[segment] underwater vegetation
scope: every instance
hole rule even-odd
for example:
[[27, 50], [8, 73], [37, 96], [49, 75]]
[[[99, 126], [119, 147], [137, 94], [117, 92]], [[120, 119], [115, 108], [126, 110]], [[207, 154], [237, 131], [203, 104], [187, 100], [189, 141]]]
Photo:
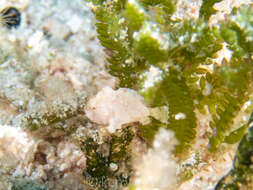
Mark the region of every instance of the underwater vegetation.
[[[86, 170], [83, 175], [87, 183], [94, 187], [99, 187], [99, 189], [104, 190], [114, 188], [126, 187], [129, 183], [131, 171], [131, 157], [129, 153], [129, 145], [132, 140], [134, 136], [134, 131], [131, 130], [130, 127], [127, 127], [122, 130], [119, 130], [109, 138], [108, 137], [105, 139], [103, 144], [96, 142], [95, 138], [91, 136], [86, 137], [83, 142], [84, 151], [87, 157], [87, 166]], [[110, 148], [107, 154], [104, 154], [101, 150], [105, 149], [105, 146]], [[116, 166], [115, 170], [113, 166]], [[121, 168], [127, 168], [125, 169], [119, 169]]]
[[[175, 149], [175, 153], [178, 157], [190, 149], [196, 138], [198, 118], [197, 111], [204, 117], [211, 116], [209, 120], [210, 131], [205, 133], [209, 139], [209, 152], [218, 152], [223, 143], [232, 144], [239, 142], [247, 130], [248, 125], [242, 125], [235, 129], [233, 125], [244, 104], [251, 100], [253, 76], [253, 5], [246, 5], [233, 9], [230, 15], [223, 20], [214, 25], [208, 23], [212, 15], [216, 13], [213, 5], [222, 0], [203, 1], [199, 14], [199, 19], [175, 19], [172, 14], [176, 11], [176, 0], [124, 0], [120, 1], [90, 0], [92, 4], [92, 10], [95, 15], [97, 31], [100, 42], [106, 49], [108, 63], [107, 68], [110, 74], [120, 79], [119, 87], [131, 88], [139, 92], [144, 98], [147, 105], [153, 108], [167, 108], [169, 116], [167, 121], [151, 118], [151, 122], [147, 125], [141, 125], [137, 135], [145, 139], [147, 144], [151, 144], [156, 133], [160, 127], [173, 130], [179, 143]], [[220, 63], [214, 60], [224, 48], [230, 52], [230, 58], [224, 58]], [[244, 181], [252, 178], [244, 172]], [[240, 176], [236, 168], [230, 172]], [[238, 153], [242, 147], [243, 142], [241, 142]], [[244, 111], [249, 113], [249, 109]], [[246, 141], [246, 136], [242, 141]], [[252, 172], [251, 168], [247, 167]]]
[[[153, 118], [151, 123], [146, 126], [141, 126], [138, 135], [146, 139], [147, 143], [151, 142], [158, 128], [162, 127], [174, 131], [179, 142], [174, 152], [179, 155], [190, 148], [196, 137], [197, 120], [196, 111], [200, 112], [203, 116], [211, 115], [209, 126], [213, 131], [209, 135], [210, 152], [216, 152], [222, 143], [237, 143], [245, 132], [245, 126], [233, 132], [233, 122], [245, 103], [250, 100], [250, 96], [252, 92], [253, 69], [252, 65], [253, 59], [253, 5], [247, 5], [232, 9], [231, 13], [225, 20], [218, 22], [215, 26], [208, 24], [210, 17], [216, 12], [212, 6], [221, 0], [203, 1], [198, 19], [176, 19], [171, 16], [176, 10], [176, 0], [128, 0], [116, 1], [92, 0], [93, 5], [92, 9], [95, 15], [98, 37], [101, 43], [106, 49], [109, 73], [119, 78], [120, 82], [119, 87], [131, 88], [137, 91], [144, 97], [147, 104], [151, 107], [166, 107], [169, 112], [168, 121], [162, 122]], [[232, 55], [230, 59], [224, 58], [221, 64], [214, 60], [225, 45]]]
[[253, 168], [252, 170], [253, 162], [252, 158], [253, 156], [253, 133], [252, 122], [253, 116], [252, 113], [248, 124], [249, 128], [247, 134], [244, 135], [238, 147], [234, 160], [233, 169], [225, 176], [220, 180], [215, 189], [216, 190], [231, 190], [244, 188], [247, 189], [253, 189]]

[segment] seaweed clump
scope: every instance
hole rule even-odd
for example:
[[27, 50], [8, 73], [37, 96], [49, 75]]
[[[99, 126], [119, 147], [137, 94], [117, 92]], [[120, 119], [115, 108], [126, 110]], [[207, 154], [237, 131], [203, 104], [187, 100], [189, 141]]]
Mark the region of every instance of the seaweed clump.
[[130, 168], [131, 160], [130, 152], [129, 150], [131, 141], [134, 137], [134, 132], [129, 125], [123, 129], [116, 132], [110, 137], [105, 137], [102, 142], [98, 142], [99, 133], [87, 135], [82, 141], [83, 142], [82, 146], [87, 158], [87, 165], [86, 169], [83, 174], [86, 182], [87, 183], [92, 186], [104, 190], [116, 188], [119, 189], [128, 185], [129, 183], [131, 171], [131, 166]]
[[[211, 115], [209, 126], [212, 132], [207, 134], [209, 138], [210, 150], [215, 153], [222, 143], [231, 143], [228, 137], [233, 129], [233, 121], [240, 111], [245, 102], [249, 101], [252, 90], [253, 69], [252, 65], [253, 39], [252, 21], [253, 6], [249, 4], [233, 9], [231, 14], [224, 21], [220, 21], [216, 26], [208, 24], [209, 18], [216, 12], [212, 6], [220, 0], [203, 1], [198, 19], [189, 18], [181, 20], [172, 17], [176, 10], [176, 0], [163, 1], [159, 0], [126, 0], [120, 1], [90, 0], [96, 19], [96, 26], [100, 42], [106, 48], [109, 73], [119, 78], [120, 82], [119, 87], [125, 87], [134, 89], [144, 96], [146, 103], [153, 108], [166, 106], [170, 117], [166, 122], [155, 121], [152, 117], [153, 122], [147, 126], [142, 126], [138, 134], [151, 144], [153, 138], [158, 128], [162, 127], [173, 130], [179, 142], [175, 150], [176, 155], [189, 150], [196, 137], [196, 130], [198, 119], [196, 113], [197, 109], [203, 116]], [[224, 58], [220, 64], [214, 60], [224, 48], [231, 53], [231, 58]], [[240, 137], [244, 134], [245, 130], [241, 130]], [[237, 132], [232, 134], [237, 137]], [[241, 139], [237, 138], [237, 142]]]
[[224, 190], [245, 189], [253, 189], [253, 159], [252, 161], [253, 153], [253, 131], [252, 122], [253, 116], [252, 114], [250, 120], [249, 125], [250, 127], [247, 132], [243, 137], [238, 147], [234, 160], [233, 169], [225, 176], [220, 180], [216, 186], [215, 190]]

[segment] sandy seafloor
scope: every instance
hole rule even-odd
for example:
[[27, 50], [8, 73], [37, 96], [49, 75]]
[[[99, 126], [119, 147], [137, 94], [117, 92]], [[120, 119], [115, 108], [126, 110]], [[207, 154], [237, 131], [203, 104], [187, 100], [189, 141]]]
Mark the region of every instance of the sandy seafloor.
[[[83, 0], [0, 0], [0, 8], [11, 6], [17, 7], [22, 14], [22, 21], [20, 26], [16, 29], [9, 30], [2, 26], [0, 30], [0, 119], [0, 190], [9, 188], [8, 177], [20, 176], [47, 181], [51, 189], [65, 189], [74, 190], [91, 189], [88, 185], [83, 184], [81, 172], [85, 169], [86, 159], [79, 147], [74, 141], [57, 130], [51, 135], [52, 131], [42, 130], [35, 135], [18, 128], [22, 120], [27, 114], [42, 114], [50, 110], [66, 109], [70, 108], [75, 110], [79, 101], [84, 101], [88, 97], [93, 96], [105, 86], [114, 87], [118, 81], [105, 72], [105, 55], [102, 47], [96, 38], [95, 21], [92, 14]], [[194, 169], [194, 177], [176, 189], [182, 190], [214, 190], [214, 184], [225, 174], [230, 170], [234, 153], [236, 146], [232, 146], [220, 157], [213, 157], [205, 152], [200, 155], [203, 162]], [[164, 150], [153, 148], [145, 157], [144, 165], [133, 167], [139, 170], [140, 176], [135, 182], [140, 184], [140, 189], [154, 189], [150, 180], [144, 177], [148, 175], [154, 176], [153, 182], [158, 184], [156, 189], [175, 189], [175, 181], [173, 175], [170, 181], [165, 178], [172, 174], [166, 174], [165, 168], [180, 170], [180, 166], [170, 166], [176, 163], [173, 159], [166, 164], [162, 164], [160, 169], [154, 170], [149, 166], [165, 160], [162, 156]], [[175, 16], [180, 17], [189, 16], [196, 17], [201, 0], [183, 0], [179, 2], [180, 6]], [[223, 19], [224, 15], [230, 11], [233, 6], [250, 1], [225, 0], [217, 8], [221, 9], [213, 18], [211, 23], [215, 24], [217, 20]], [[197, 143], [193, 146], [196, 152], [184, 163], [190, 165], [196, 163], [197, 150], [204, 150], [208, 142], [204, 135], [203, 127], [199, 132]], [[34, 159], [39, 151], [47, 155], [46, 160], [48, 164], [43, 164]], [[161, 132], [158, 136], [157, 142], [170, 143], [170, 140], [164, 140], [164, 135], [168, 132]], [[59, 141], [49, 141], [44, 136], [49, 136], [56, 139], [60, 137]], [[200, 121], [199, 126], [206, 126], [205, 121]], [[58, 108], [57, 105], [64, 105], [63, 108]], [[136, 150], [136, 155], [141, 154]], [[82, 130], [82, 124], [78, 127]], [[143, 144], [139, 146], [146, 148]], [[65, 127], [69, 126], [68, 122]]]

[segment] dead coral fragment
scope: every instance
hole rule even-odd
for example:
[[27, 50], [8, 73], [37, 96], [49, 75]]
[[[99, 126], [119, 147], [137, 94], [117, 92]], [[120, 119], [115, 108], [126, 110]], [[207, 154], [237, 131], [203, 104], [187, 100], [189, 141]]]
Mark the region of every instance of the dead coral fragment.
[[135, 122], [145, 122], [145, 120], [150, 113], [148, 109], [143, 102], [142, 97], [132, 90], [124, 88], [121, 88], [117, 90], [113, 90], [113, 89], [109, 87], [105, 87], [94, 97], [90, 99], [86, 108], [86, 114], [89, 119], [96, 123], [108, 126], [108, 131], [111, 133], [115, 132], [115, 130], [120, 129], [123, 124]]

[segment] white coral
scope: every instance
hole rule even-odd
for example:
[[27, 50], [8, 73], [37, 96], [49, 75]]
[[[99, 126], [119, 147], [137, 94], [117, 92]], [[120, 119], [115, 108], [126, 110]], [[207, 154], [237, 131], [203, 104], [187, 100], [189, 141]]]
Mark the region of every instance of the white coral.
[[156, 135], [153, 145], [153, 148], [148, 150], [148, 152], [143, 156], [141, 160], [137, 161], [134, 165], [136, 172], [136, 176], [134, 182], [136, 189], [141, 190], [170, 190], [175, 189], [176, 181], [176, 169], [177, 165], [172, 153], [173, 148], [176, 143], [173, 133], [161, 127]]

